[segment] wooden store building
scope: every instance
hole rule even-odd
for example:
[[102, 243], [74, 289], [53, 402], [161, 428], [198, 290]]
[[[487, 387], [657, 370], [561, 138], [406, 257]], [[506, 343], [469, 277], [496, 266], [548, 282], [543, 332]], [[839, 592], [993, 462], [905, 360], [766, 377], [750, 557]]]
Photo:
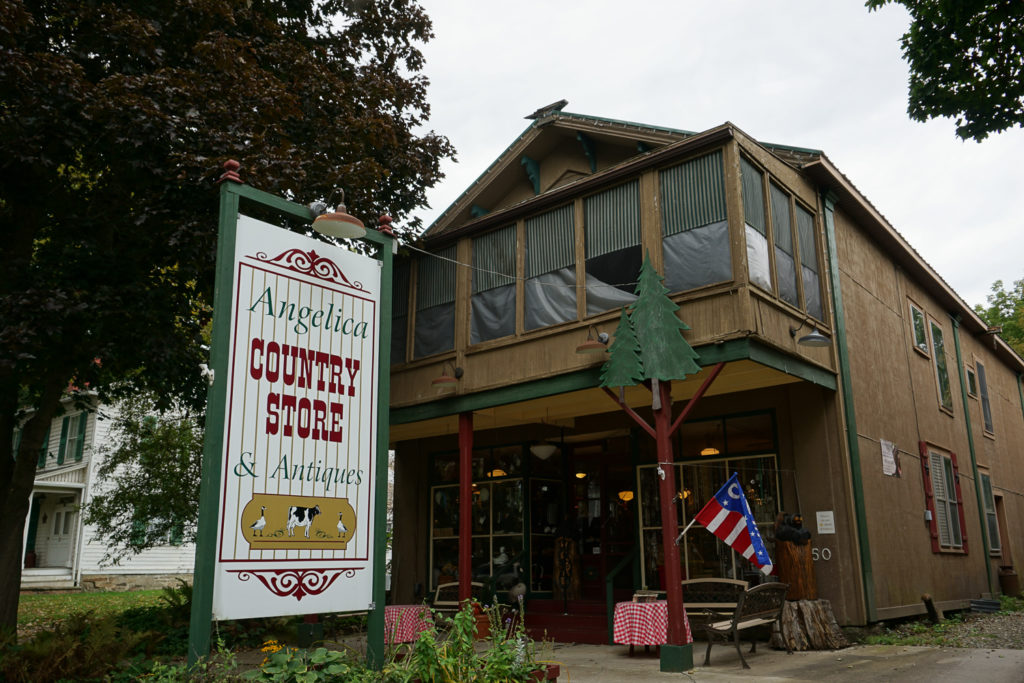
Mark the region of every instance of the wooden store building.
[[[683, 337], [699, 355], [700, 373], [671, 384], [671, 400], [679, 413], [717, 365], [725, 364], [673, 437], [678, 525], [682, 528], [735, 471], [773, 557], [772, 527], [779, 513], [801, 513], [811, 537], [818, 596], [829, 599], [839, 624], [861, 624], [923, 612], [921, 594], [930, 593], [945, 610], [966, 607], [971, 599], [998, 595], [1024, 554], [1024, 362], [932, 269], [821, 151], [759, 142], [729, 122], [699, 133], [566, 113], [563, 101], [534, 112], [528, 127], [438, 219], [396, 268], [392, 339], [391, 444], [396, 453], [392, 601], [415, 602], [432, 595], [439, 584], [460, 580], [459, 544], [470, 543], [473, 581], [486, 585], [485, 594], [524, 590], [527, 610], [538, 616], [552, 603], [580, 618], [547, 626], [551, 636], [583, 641], [586, 618], [605, 634], [607, 606], [639, 589], [665, 589], [655, 441], [599, 386], [601, 368], [624, 306], [631, 305], [642, 259], [648, 253], [688, 328]], [[697, 524], [680, 541], [682, 578], [731, 577], [758, 583], [763, 575]], [[558, 585], [555, 546], [560, 537], [574, 541], [574, 583]], [[624, 391], [625, 403], [640, 416], [651, 415], [652, 392], [641, 384]], [[460, 537], [460, 521], [468, 510], [472, 537]]]

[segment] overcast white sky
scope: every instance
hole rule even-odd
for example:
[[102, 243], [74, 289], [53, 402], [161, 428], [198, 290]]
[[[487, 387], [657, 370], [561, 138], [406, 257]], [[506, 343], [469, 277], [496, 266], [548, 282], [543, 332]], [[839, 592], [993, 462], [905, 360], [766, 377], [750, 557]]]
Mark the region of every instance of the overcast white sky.
[[570, 102], [564, 111], [698, 131], [729, 121], [758, 140], [822, 150], [969, 305], [984, 303], [992, 281], [1024, 278], [1024, 250], [1020, 243], [1024, 225], [1024, 131], [1018, 128], [978, 143], [957, 139], [952, 121], [911, 122], [906, 114], [907, 70], [898, 42], [910, 19], [900, 5], [869, 13], [860, 0], [725, 0], [703, 1], [681, 0], [547, 0], [421, 0], [434, 25], [436, 38], [424, 47], [431, 108], [429, 127], [449, 138], [458, 151], [458, 162], [445, 164], [446, 179], [427, 194], [432, 207], [419, 213], [427, 226], [528, 126], [524, 117], [539, 107], [564, 98]]

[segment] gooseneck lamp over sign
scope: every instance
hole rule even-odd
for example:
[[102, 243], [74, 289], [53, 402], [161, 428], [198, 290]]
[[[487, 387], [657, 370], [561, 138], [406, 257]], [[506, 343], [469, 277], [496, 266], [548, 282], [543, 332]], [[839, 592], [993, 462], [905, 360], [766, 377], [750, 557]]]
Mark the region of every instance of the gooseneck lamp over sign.
[[313, 222], [313, 229], [322, 234], [338, 238], [360, 238], [366, 236], [366, 228], [360, 220], [346, 213], [346, 208], [344, 204], [344, 192], [340, 190], [335, 190], [328, 199], [328, 203], [336, 192], [341, 194], [340, 202], [335, 209], [331, 209], [324, 202], [315, 202], [310, 208], [317, 216]]

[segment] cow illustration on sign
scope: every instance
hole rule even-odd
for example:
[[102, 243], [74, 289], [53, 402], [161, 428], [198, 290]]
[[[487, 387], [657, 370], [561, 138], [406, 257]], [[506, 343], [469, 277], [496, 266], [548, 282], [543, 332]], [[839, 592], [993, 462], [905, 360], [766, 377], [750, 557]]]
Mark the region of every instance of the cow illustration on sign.
[[294, 536], [294, 528], [297, 526], [305, 526], [305, 536], [308, 540], [310, 536], [310, 529], [315, 517], [321, 513], [319, 505], [312, 507], [290, 506], [288, 510], [287, 525], [287, 532], [289, 536]]

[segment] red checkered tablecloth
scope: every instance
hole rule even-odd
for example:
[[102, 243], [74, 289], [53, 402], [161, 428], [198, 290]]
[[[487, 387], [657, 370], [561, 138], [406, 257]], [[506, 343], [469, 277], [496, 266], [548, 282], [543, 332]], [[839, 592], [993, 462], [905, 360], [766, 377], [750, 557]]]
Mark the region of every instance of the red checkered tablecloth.
[[[616, 604], [614, 614], [614, 642], [619, 644], [638, 645], [659, 645], [667, 643], [667, 629], [668, 617], [667, 600], [650, 602], [620, 602]], [[685, 643], [692, 643], [692, 638], [689, 622], [684, 610]]]
[[385, 606], [385, 639], [388, 644], [411, 642], [415, 641], [421, 632], [428, 629], [431, 625], [429, 608], [421, 604], [416, 605], [391, 605]]

